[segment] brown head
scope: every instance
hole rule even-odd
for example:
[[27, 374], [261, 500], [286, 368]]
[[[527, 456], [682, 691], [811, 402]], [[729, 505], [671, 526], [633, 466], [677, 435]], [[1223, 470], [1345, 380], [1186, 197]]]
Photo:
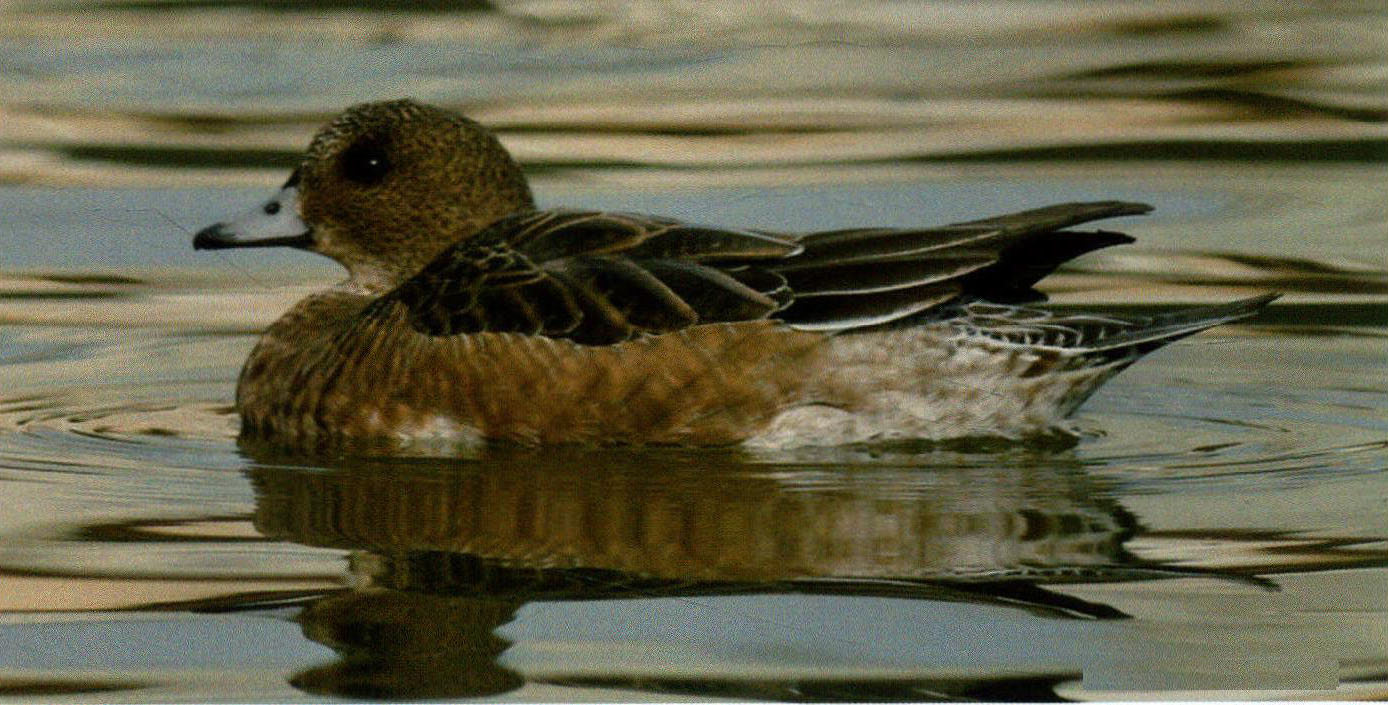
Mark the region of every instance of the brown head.
[[274, 198], [241, 217], [203, 229], [194, 239], [196, 249], [281, 245], [297, 247], [329, 256], [347, 268], [353, 285], [366, 291], [385, 292], [418, 271], [443, 249], [470, 236], [501, 217], [534, 208], [533, 199], [519, 167], [493, 135], [476, 122], [451, 112], [409, 100], [358, 104], [335, 118], [315, 135], [302, 162]]

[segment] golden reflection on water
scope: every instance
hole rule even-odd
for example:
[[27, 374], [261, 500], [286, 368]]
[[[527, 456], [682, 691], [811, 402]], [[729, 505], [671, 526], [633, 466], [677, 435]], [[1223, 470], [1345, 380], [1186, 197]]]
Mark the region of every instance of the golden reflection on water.
[[[734, 454], [686, 454], [670, 451], [517, 451], [496, 450], [483, 461], [451, 463], [352, 460], [323, 471], [272, 464], [249, 469], [256, 492], [255, 528], [267, 537], [351, 551], [352, 588], [311, 603], [298, 617], [306, 636], [337, 650], [340, 660], [299, 673], [292, 682], [311, 692], [359, 697], [448, 697], [494, 695], [517, 688], [526, 679], [504, 655], [512, 643], [496, 633], [530, 603], [674, 597], [698, 602], [728, 595], [823, 594], [848, 599], [872, 597], [996, 606], [1051, 618], [1126, 619], [1124, 611], [1100, 600], [1078, 599], [1066, 587], [1168, 578], [1196, 593], [1241, 595], [1252, 611], [1276, 585], [1244, 569], [1202, 570], [1141, 559], [1124, 548], [1141, 527], [1097, 479], [1066, 454], [1016, 455], [1008, 465], [955, 468], [751, 465]], [[965, 692], [979, 683], [926, 674], [873, 679], [824, 672], [847, 693], [884, 685], [900, 692]], [[713, 673], [683, 682], [692, 693], [730, 686], [743, 695], [793, 686], [749, 672], [724, 684]], [[659, 679], [618, 679], [593, 682], [671, 693]], [[1193, 665], [1159, 649], [1153, 652], [1178, 678]], [[1266, 674], [1268, 684], [1306, 677], [1294, 670]], [[1378, 561], [1367, 552], [1345, 560], [1340, 570]], [[567, 675], [552, 682], [584, 682]]]
[[1077, 572], [1131, 561], [1120, 548], [1133, 529], [1132, 517], [1102, 498], [1078, 467], [1019, 472], [1007, 467], [950, 473], [818, 471], [812, 467], [774, 471], [719, 453], [690, 454], [559, 450], [496, 452], [474, 465], [441, 472], [381, 463], [356, 462], [330, 473], [298, 473], [269, 468], [252, 473], [258, 494], [256, 526], [264, 534], [314, 546], [365, 548], [388, 553], [435, 551], [470, 554], [496, 562], [536, 568], [589, 568], [680, 581], [767, 581], [824, 578], [986, 578], [1056, 569]]
[[301, 472], [271, 465], [250, 470], [257, 494], [255, 528], [267, 536], [310, 545], [351, 549], [354, 588], [311, 604], [298, 618], [307, 636], [338, 651], [341, 660], [297, 674], [294, 684], [311, 692], [359, 697], [448, 697], [493, 695], [520, 687], [524, 678], [498, 660], [511, 644], [495, 633], [529, 602], [796, 592], [873, 595], [1014, 605], [1040, 614], [1117, 616], [1121, 613], [1015, 585], [1008, 577], [1046, 575], [1078, 581], [1135, 562], [1120, 546], [1133, 530], [1132, 517], [1095, 494], [1083, 472], [1072, 465], [1030, 473], [1001, 468], [939, 473], [777, 469], [745, 464], [733, 456], [652, 453], [498, 452], [484, 462], [436, 469], [424, 464], [352, 462], [331, 471]]
[[[385, 12], [380, 2], [47, 2], [0, 5], [0, 367], [0, 638], [23, 644], [21, 626], [230, 615], [242, 626], [291, 610], [305, 638], [334, 650], [324, 664], [282, 656], [282, 672], [237, 662], [194, 677], [132, 667], [11, 672], [0, 658], [0, 695], [62, 697], [286, 699], [302, 692], [354, 697], [724, 696], [769, 699], [1161, 697], [1150, 690], [1095, 691], [1075, 663], [1007, 670], [972, 635], [1003, 619], [1002, 646], [1026, 653], [1071, 645], [1114, 673], [1221, 685], [1205, 661], [1254, 653], [1271, 658], [1241, 672], [1305, 698], [1314, 659], [1339, 661], [1340, 696], [1382, 697], [1385, 529], [1370, 500], [1382, 491], [1382, 385], [1374, 377], [1384, 331], [1382, 162], [1388, 160], [1382, 7], [1351, 3], [1309, 10], [1276, 3], [1057, 3], [712, 5], [643, 1], [622, 7], [500, 2], [488, 12]], [[550, 204], [674, 205], [723, 225], [812, 229], [890, 217], [904, 225], [1055, 199], [1128, 196], [1160, 205], [1154, 217], [1123, 225], [1141, 244], [1084, 260], [1046, 282], [1060, 305], [1138, 307], [1288, 292], [1259, 325], [1222, 329], [1160, 359], [1124, 374], [1121, 399], [1097, 403], [1106, 431], [1067, 451], [926, 452], [780, 460], [666, 452], [501, 451], [464, 461], [286, 458], [234, 447], [233, 378], [257, 331], [329, 274], [244, 259], [178, 261], [204, 205], [229, 187], [278, 185], [320, 123], [349, 103], [405, 95], [454, 107], [499, 130]], [[637, 612], [665, 597], [720, 639], [717, 600], [750, 596], [827, 598], [806, 622], [883, 598], [912, 626], [909, 666], [873, 663], [877, 633], [827, 678], [809, 654], [839, 634], [759, 623], [776, 654], [691, 646], [679, 630], [633, 640], [544, 637], [545, 611], [575, 605], [577, 629], [602, 630], [606, 603]], [[192, 649], [215, 638], [190, 626], [179, 634]]]
[[[349, 103], [409, 95], [456, 108], [500, 131], [503, 140], [532, 172], [672, 169], [684, 172], [800, 167], [832, 184], [834, 172], [858, 165], [1088, 160], [1376, 163], [1384, 159], [1383, 34], [1374, 31], [1374, 13], [1349, 7], [1306, 13], [1183, 2], [1164, 5], [940, 4], [867, 9], [822, 2], [778, 10], [646, 1], [619, 13], [605, 7], [571, 13], [551, 4], [502, 4], [493, 11], [448, 13], [374, 12], [378, 6], [319, 8], [227, 3], [163, 3], [157, 12], [139, 3], [107, 3], [95, 8], [53, 2], [0, 10], [1, 58], [16, 66], [0, 106], [0, 183], [86, 185], [191, 185], [270, 183], [291, 166], [318, 125]], [[1036, 42], [1059, 36], [1067, 40], [1040, 51]]]

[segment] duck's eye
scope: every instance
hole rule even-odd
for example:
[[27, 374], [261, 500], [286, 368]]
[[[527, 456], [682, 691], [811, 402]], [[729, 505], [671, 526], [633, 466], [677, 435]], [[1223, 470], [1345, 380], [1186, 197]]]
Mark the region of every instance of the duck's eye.
[[391, 167], [384, 145], [373, 141], [359, 141], [346, 148], [341, 158], [342, 174], [349, 180], [362, 185], [375, 185], [384, 180]]

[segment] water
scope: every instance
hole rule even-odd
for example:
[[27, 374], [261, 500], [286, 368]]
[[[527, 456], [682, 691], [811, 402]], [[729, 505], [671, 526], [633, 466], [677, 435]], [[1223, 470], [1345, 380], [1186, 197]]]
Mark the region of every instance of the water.
[[[0, 6], [0, 699], [25, 701], [312, 700], [349, 698], [913, 700], [1388, 696], [1388, 381], [1388, 216], [1384, 188], [1388, 16], [1375, 2], [1290, 10], [1284, 3], [1043, 3], [802, 3], [785, 9], [647, 1], [621, 7], [506, 2], [493, 11], [392, 13], [381, 3], [336, 3], [328, 11], [288, 2], [50, 2]], [[1103, 388], [1077, 418], [1085, 434], [1074, 448], [830, 449], [774, 456], [718, 451], [498, 451], [458, 460], [287, 457], [235, 443], [234, 378], [258, 331], [298, 297], [338, 276], [330, 263], [294, 252], [191, 253], [191, 232], [268, 194], [321, 120], [350, 102], [402, 95], [450, 104], [496, 127], [527, 167], [541, 202], [647, 211], [718, 224], [790, 229], [945, 222], [1079, 198], [1149, 201], [1156, 213], [1115, 224], [1139, 243], [1088, 256], [1045, 282], [1057, 306], [1139, 311], [1279, 290], [1288, 294], [1255, 322], [1220, 328], [1156, 353]]]

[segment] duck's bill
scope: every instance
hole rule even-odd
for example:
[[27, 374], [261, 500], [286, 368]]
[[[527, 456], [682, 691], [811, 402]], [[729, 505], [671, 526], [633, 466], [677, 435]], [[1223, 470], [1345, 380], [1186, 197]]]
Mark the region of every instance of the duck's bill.
[[292, 179], [273, 198], [239, 217], [204, 228], [194, 236], [193, 245], [195, 249], [219, 249], [257, 247], [286, 247], [307, 248], [313, 245], [312, 231], [299, 216], [297, 183]]

